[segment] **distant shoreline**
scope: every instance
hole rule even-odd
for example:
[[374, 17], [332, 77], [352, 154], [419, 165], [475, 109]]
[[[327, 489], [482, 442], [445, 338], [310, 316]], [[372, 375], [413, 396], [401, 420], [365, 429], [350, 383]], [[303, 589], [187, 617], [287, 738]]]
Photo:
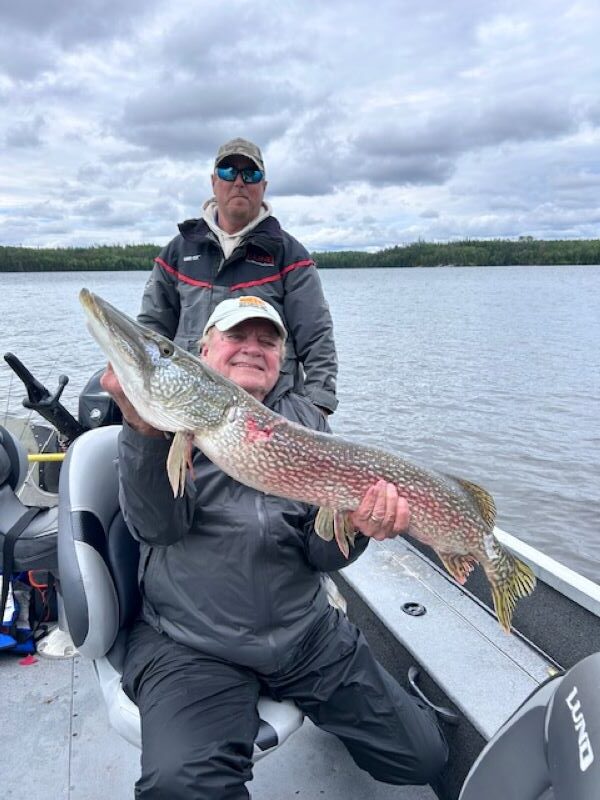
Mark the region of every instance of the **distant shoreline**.
[[[439, 243], [421, 241], [385, 249], [372, 253], [361, 251], [338, 251], [316, 252], [311, 254], [321, 269], [336, 268], [373, 268], [382, 267], [399, 268], [424, 267], [487, 266], [600, 265], [600, 239], [584, 240], [539, 240], [528, 237], [522, 237], [517, 240], [467, 240]], [[102, 246], [83, 248], [35, 248], [0, 246], [0, 272], [150, 271], [154, 259], [160, 252], [162, 247], [152, 244]]]

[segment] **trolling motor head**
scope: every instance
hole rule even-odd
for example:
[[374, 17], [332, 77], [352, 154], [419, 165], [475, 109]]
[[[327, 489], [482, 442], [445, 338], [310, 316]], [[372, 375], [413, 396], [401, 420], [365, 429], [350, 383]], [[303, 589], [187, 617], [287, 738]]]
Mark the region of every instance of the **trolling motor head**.
[[20, 488], [25, 479], [27, 471], [27, 453], [21, 442], [9, 431], [0, 425], [0, 487], [8, 483], [11, 489], [15, 492]]
[[600, 652], [584, 658], [563, 675], [556, 676], [538, 687], [488, 743], [472, 766], [461, 791], [459, 800], [505, 800], [509, 797], [521, 800], [542, 800], [550, 790], [553, 800], [597, 800], [600, 781]]
[[547, 761], [555, 797], [561, 800], [593, 800], [598, 797], [600, 786], [600, 652], [584, 659], [567, 672], [553, 696], [547, 710], [545, 730]]

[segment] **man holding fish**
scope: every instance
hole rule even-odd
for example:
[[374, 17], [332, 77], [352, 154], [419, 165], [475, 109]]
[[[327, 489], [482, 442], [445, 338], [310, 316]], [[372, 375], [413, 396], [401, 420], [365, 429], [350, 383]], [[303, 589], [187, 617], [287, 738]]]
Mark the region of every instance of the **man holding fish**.
[[[140, 709], [142, 724], [142, 774], [136, 786], [137, 798], [215, 798], [235, 800], [249, 797], [245, 784], [251, 779], [253, 743], [258, 725], [256, 702], [262, 687], [277, 699], [292, 699], [316, 725], [340, 738], [357, 764], [378, 780], [393, 784], [423, 784], [433, 782], [447, 760], [447, 747], [433, 713], [422, 702], [406, 693], [376, 660], [361, 632], [341, 613], [329, 605], [320, 577], [323, 572], [335, 571], [361, 555], [371, 538], [382, 540], [407, 532], [411, 511], [393, 483], [381, 480], [368, 487], [357, 509], [347, 516], [354, 530], [344, 532], [353, 543], [347, 560], [334, 540], [315, 535], [315, 506], [262, 492], [230, 478], [198, 449], [188, 453], [189, 474], [180, 477], [183, 493], [174, 494], [165, 465], [172, 437], [145, 421], [127, 399], [110, 365], [101, 382], [119, 403], [125, 420], [120, 440], [121, 506], [130, 530], [140, 543], [140, 584], [144, 605], [130, 635], [122, 685]], [[203, 362], [242, 388], [269, 409], [310, 430], [328, 431], [326, 419], [307, 398], [295, 393], [279, 379], [287, 333], [278, 311], [259, 297], [247, 296], [221, 301], [208, 320], [199, 348]], [[254, 444], [272, 435], [267, 425], [246, 428], [246, 437]]]

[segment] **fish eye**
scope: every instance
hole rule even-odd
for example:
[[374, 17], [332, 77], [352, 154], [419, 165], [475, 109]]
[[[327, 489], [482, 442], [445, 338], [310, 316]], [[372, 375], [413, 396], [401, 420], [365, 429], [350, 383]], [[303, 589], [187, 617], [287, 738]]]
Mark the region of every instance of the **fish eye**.
[[159, 345], [159, 350], [162, 357], [168, 357], [172, 356], [174, 351], [174, 347], [172, 343], [167, 341], [162, 341]]

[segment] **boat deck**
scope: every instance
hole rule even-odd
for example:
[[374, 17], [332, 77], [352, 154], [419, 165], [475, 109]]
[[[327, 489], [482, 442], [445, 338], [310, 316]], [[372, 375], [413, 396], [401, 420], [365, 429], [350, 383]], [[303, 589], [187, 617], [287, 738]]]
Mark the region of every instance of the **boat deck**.
[[[2, 797], [47, 797], [53, 800], [128, 800], [133, 797], [133, 786], [139, 772], [139, 751], [124, 740], [110, 728], [91, 663], [82, 657], [56, 660], [35, 656], [35, 663], [28, 665], [21, 664], [22, 657], [0, 652], [0, 684], [4, 689], [4, 702], [1, 714], [2, 742]], [[307, 720], [301, 728], [277, 751], [257, 763], [253, 780], [248, 786], [254, 800], [347, 800], [351, 798], [368, 797], [372, 800], [434, 800], [435, 794], [427, 787], [393, 787], [378, 783], [355, 765], [343, 747], [334, 737], [320, 731]]]

